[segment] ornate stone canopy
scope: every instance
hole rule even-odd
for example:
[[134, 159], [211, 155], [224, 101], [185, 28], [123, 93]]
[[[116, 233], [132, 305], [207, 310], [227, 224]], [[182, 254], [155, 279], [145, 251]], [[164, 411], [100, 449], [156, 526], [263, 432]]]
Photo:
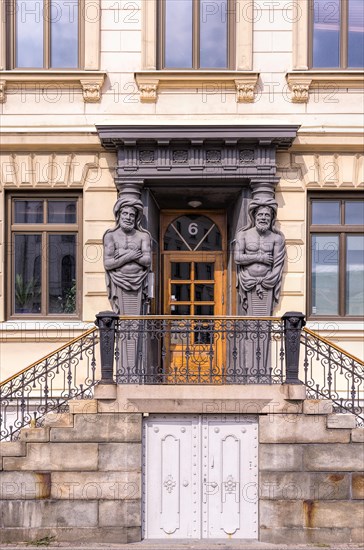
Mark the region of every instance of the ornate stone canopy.
[[272, 196], [277, 182], [276, 173], [276, 151], [289, 149], [296, 135], [299, 127], [295, 125], [232, 126], [222, 125], [198, 126], [199, 125], [159, 126], [116, 126], [96, 126], [102, 143], [107, 150], [117, 152], [117, 162], [115, 183], [119, 191], [127, 184], [137, 183], [142, 186], [146, 184], [151, 188], [163, 187], [173, 182], [173, 186], [186, 187], [186, 180], [191, 189], [224, 184], [225, 188], [230, 185], [250, 184], [253, 194], [264, 193]]

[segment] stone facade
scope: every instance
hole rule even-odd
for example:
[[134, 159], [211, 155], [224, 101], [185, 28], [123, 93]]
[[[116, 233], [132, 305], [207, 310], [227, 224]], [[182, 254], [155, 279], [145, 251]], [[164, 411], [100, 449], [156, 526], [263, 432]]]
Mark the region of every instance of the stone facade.
[[132, 390], [130, 397], [121, 388], [116, 397], [115, 386], [98, 387], [99, 399], [70, 402], [70, 412], [60, 415], [48, 414], [43, 428], [22, 429], [20, 441], [2, 443], [0, 473], [2, 542], [35, 540], [45, 536], [54, 536], [57, 541], [119, 543], [141, 541], [142, 431], [143, 414], [158, 410], [175, 414], [188, 410], [192, 413], [227, 413], [240, 411], [242, 420], [246, 412], [259, 412], [259, 481], [253, 492], [259, 500], [259, 540], [274, 543], [336, 543], [359, 542], [363, 541], [364, 507], [364, 465], [363, 428], [353, 428], [353, 416], [332, 414], [330, 402], [304, 400], [302, 390], [287, 385], [269, 392], [264, 387], [256, 389], [253, 394], [243, 389], [240, 401], [233, 398], [233, 391], [224, 388], [220, 400], [213, 398], [214, 388], [199, 388], [201, 399], [176, 399], [162, 388]]

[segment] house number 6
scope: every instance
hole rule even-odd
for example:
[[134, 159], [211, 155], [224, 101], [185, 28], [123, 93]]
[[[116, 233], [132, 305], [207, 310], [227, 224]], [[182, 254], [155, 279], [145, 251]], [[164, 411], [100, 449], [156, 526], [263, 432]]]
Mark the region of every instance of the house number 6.
[[188, 231], [190, 235], [195, 236], [198, 232], [198, 227], [197, 223], [190, 223], [188, 227]]

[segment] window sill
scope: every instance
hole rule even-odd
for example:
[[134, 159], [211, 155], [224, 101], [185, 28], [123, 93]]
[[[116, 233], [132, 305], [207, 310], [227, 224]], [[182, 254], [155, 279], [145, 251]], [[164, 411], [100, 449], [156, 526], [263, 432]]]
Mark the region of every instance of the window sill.
[[321, 88], [331, 93], [338, 89], [352, 88], [357, 89], [364, 89], [364, 77], [362, 70], [309, 70], [307, 71], [294, 71], [286, 73], [286, 78], [291, 94], [291, 101], [294, 103], [307, 103], [309, 99], [309, 90], [317, 90]]
[[99, 71], [83, 71], [77, 70], [73, 71], [49, 70], [13, 70], [9, 71], [0, 71], [0, 103], [6, 102], [6, 94], [8, 90], [22, 91], [32, 89], [40, 90], [43, 86], [67, 88], [73, 87], [82, 90], [84, 103], [92, 103], [99, 102], [101, 98], [101, 90], [107, 73]]
[[236, 94], [236, 101], [239, 103], [254, 103], [255, 91], [260, 73], [252, 72], [245, 72], [224, 70], [206, 71], [199, 70], [194, 71], [190, 70], [162, 70], [160, 71], [144, 71], [135, 73], [135, 78], [140, 94], [140, 101], [144, 103], [156, 103], [158, 98], [158, 92], [162, 89], [201, 89], [208, 93], [218, 93], [218, 91], [226, 91], [230, 89], [234, 90]]

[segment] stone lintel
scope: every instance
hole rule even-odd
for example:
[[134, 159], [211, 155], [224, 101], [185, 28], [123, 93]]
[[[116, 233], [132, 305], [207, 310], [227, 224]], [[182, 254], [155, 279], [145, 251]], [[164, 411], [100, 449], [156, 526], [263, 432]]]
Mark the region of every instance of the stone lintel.
[[[273, 414], [277, 413], [298, 414], [302, 412], [302, 403], [292, 403], [290, 395], [291, 390], [289, 385], [237, 385], [216, 386], [166, 385], [152, 386], [144, 385], [121, 385], [117, 385], [117, 401], [109, 403], [100, 400], [98, 410], [102, 413], [109, 413], [116, 410], [120, 412], [153, 413], [169, 413], [173, 414], [180, 413], [203, 414]], [[295, 400], [299, 400], [296, 395]]]

